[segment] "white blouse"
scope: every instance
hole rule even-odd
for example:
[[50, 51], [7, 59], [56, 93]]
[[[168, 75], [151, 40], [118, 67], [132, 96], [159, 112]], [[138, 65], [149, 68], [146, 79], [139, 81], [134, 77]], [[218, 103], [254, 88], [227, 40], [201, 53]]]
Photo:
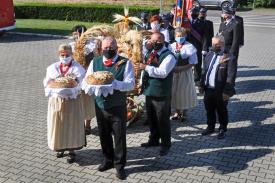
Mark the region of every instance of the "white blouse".
[[[55, 79], [61, 76], [60, 66], [61, 62], [59, 61], [60, 62], [56, 62], [47, 67], [46, 77], [45, 78], [43, 82], [44, 86], [45, 88], [50, 79]], [[68, 71], [65, 75], [70, 75], [76, 77], [77, 82], [80, 83], [81, 83], [85, 75], [85, 69], [77, 62], [73, 60], [72, 63], [72, 64]]]
[[[196, 48], [190, 43], [186, 41], [185, 42], [181, 49], [180, 50], [180, 54], [183, 60], [184, 59], [185, 59], [189, 57], [189, 64], [196, 64], [198, 63], [197, 54], [196, 55], [197, 51]], [[170, 51], [176, 55], [177, 55], [176, 52], [176, 42], [175, 42], [171, 44], [170, 44], [168, 48], [169, 48]]]

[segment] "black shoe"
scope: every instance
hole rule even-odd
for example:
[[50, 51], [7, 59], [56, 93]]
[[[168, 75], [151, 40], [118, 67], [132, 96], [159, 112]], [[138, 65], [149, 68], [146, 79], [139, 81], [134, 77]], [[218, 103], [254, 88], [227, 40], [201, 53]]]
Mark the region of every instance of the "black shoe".
[[98, 171], [103, 172], [110, 169], [114, 167], [113, 163], [104, 163], [106, 164], [102, 164], [98, 167]]
[[209, 135], [213, 133], [214, 133], [214, 129], [211, 129], [207, 127], [207, 128], [200, 134], [204, 136]]
[[164, 156], [168, 154], [170, 148], [168, 147], [161, 147], [159, 154], [160, 156]]
[[117, 178], [121, 180], [126, 180], [126, 174], [124, 168], [117, 170], [116, 175]]
[[64, 157], [64, 152], [58, 152], [56, 155], [57, 158], [61, 158]]
[[225, 130], [221, 129], [220, 129], [218, 134], [217, 137], [219, 139], [224, 139], [226, 134]]
[[170, 120], [177, 120], [181, 119], [181, 115], [177, 113], [176, 113], [172, 116], [170, 116]]
[[144, 148], [150, 147], [159, 146], [159, 143], [155, 142], [146, 142], [148, 143], [143, 143], [142, 142], [141, 147], [146, 147]]
[[72, 164], [75, 160], [75, 154], [73, 153], [69, 153], [68, 156], [67, 163]]

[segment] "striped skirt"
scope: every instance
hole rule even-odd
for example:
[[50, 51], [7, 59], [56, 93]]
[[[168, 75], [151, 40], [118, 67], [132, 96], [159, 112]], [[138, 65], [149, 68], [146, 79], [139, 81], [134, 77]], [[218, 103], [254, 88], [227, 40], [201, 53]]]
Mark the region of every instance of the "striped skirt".
[[192, 68], [188, 69], [179, 73], [174, 73], [173, 78], [172, 92], [171, 107], [175, 109], [182, 110], [186, 110], [195, 107], [197, 104], [197, 96], [195, 86], [194, 79], [192, 71]]

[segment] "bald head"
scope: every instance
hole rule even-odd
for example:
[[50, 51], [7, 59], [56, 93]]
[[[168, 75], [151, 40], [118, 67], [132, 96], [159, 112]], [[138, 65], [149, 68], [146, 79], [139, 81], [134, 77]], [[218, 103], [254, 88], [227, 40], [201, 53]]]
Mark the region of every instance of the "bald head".
[[164, 43], [164, 41], [165, 39], [163, 34], [159, 32], [156, 32], [152, 34], [151, 37], [151, 42], [154, 43]]

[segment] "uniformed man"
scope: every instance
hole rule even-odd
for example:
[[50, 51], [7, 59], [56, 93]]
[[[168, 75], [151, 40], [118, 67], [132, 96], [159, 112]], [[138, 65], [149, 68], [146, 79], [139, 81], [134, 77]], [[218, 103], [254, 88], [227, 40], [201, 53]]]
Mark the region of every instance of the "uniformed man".
[[161, 16], [161, 27], [160, 32], [164, 34], [164, 35], [167, 34], [168, 34], [166, 42], [171, 43], [173, 43], [175, 41], [174, 34], [174, 27], [170, 24], [171, 20], [170, 21], [171, 17], [167, 14], [165, 14]]
[[234, 56], [234, 59], [237, 63], [237, 60], [239, 52], [239, 48], [241, 40], [240, 28], [237, 24], [237, 22], [233, 17], [233, 11], [231, 7], [227, 7], [222, 10], [222, 16], [224, 21], [220, 23], [218, 34], [223, 36], [225, 40], [225, 50], [226, 50], [231, 54]]
[[236, 14], [236, 8], [234, 8], [236, 7], [232, 8], [233, 12], [233, 20], [234, 18], [237, 22], [238, 27], [239, 25], [240, 35], [240, 46], [241, 48], [244, 44], [244, 25], [243, 18], [241, 16], [237, 15]]
[[197, 7], [193, 7], [191, 10], [191, 20], [190, 18], [191, 28], [190, 32], [187, 36], [187, 41], [194, 45], [197, 50], [197, 52], [198, 64], [195, 65], [194, 70], [194, 77], [195, 83], [197, 86], [201, 78], [202, 56], [202, 51], [207, 49], [202, 47], [205, 46], [207, 41], [207, 34], [204, 23], [198, 18], [200, 9]]
[[[239, 28], [240, 40], [240, 46], [241, 48], [244, 44], [244, 25], [243, 18], [241, 16], [237, 15], [236, 14], [236, 8], [234, 7], [232, 7], [233, 14], [232, 18], [235, 19]], [[224, 20], [222, 16], [221, 18], [221, 22], [225, 21]]]
[[212, 38], [214, 35], [214, 29], [213, 22], [209, 20], [206, 19], [207, 15], [207, 9], [205, 7], [201, 7], [200, 9], [199, 16], [199, 20], [205, 24], [207, 39], [205, 40], [208, 40], [204, 42], [203, 48], [202, 55], [205, 56], [209, 50], [209, 48], [210, 48], [212, 44], [211, 41], [212, 43]]
[[137, 28], [138, 31], [143, 30], [147, 30], [151, 29], [150, 23], [149, 20], [149, 12], [145, 11], [143, 12], [141, 12], [140, 17], [140, 18], [142, 21], [143, 22], [142, 25], [138, 25]]

